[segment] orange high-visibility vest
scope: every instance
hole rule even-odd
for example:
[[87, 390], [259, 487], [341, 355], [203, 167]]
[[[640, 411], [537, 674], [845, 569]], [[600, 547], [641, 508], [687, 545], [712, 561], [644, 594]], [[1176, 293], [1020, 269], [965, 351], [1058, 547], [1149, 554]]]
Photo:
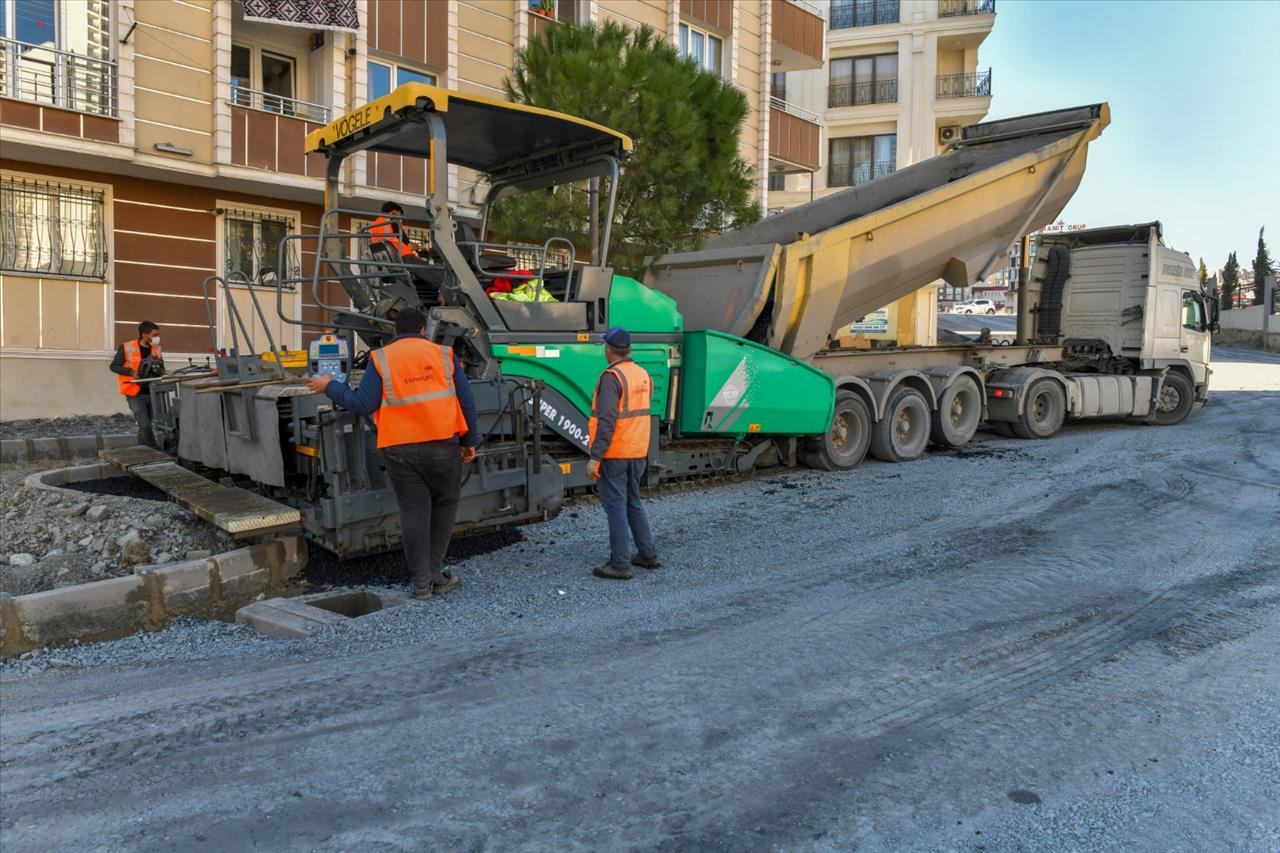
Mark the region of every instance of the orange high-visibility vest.
[[[131, 340], [124, 343], [124, 366], [133, 371], [135, 377], [141, 366], [142, 360], [141, 349], [138, 340]], [[120, 393], [129, 397], [135, 396], [141, 393], [143, 387], [135, 382], [133, 377], [117, 375]], [[161, 358], [161, 349], [159, 344], [151, 344], [151, 358]]]
[[401, 257], [415, 254], [413, 248], [406, 242], [402, 242], [396, 235], [396, 230], [391, 220], [384, 216], [376, 219], [370, 230], [372, 236], [371, 243], [387, 242]]
[[[614, 375], [619, 382], [622, 390], [615, 430], [609, 446], [605, 453], [605, 458], [640, 459], [647, 457], [650, 443], [650, 424], [653, 384], [649, 373], [628, 357], [611, 365], [603, 373]], [[598, 422], [598, 382], [592, 405], [592, 414], [589, 420], [589, 446], [594, 444]]]
[[453, 356], [451, 349], [422, 338], [403, 338], [373, 351], [370, 363], [382, 378], [382, 402], [372, 415], [377, 429], [377, 447], [382, 448], [392, 446], [449, 439], [467, 432], [468, 426], [457, 397], [453, 377]]

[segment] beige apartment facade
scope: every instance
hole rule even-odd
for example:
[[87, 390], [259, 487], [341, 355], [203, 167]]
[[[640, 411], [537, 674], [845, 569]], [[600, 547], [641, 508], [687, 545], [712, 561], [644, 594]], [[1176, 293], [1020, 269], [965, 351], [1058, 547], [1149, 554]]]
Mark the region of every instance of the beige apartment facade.
[[[281, 235], [317, 230], [322, 216], [321, 159], [302, 152], [307, 132], [404, 82], [423, 81], [499, 99], [517, 51], [547, 26], [613, 19], [632, 26], [648, 25], [743, 91], [751, 107], [741, 138], [742, 157], [757, 170], [759, 199], [768, 205], [768, 174], [814, 169], [819, 161], [819, 127], [777, 107], [770, 94], [771, 73], [821, 68], [826, 48], [826, 23], [817, 6], [803, 0], [558, 0], [553, 9], [521, 0], [317, 0], [307, 6], [352, 10], [358, 26], [347, 28], [253, 18], [241, 0], [15, 0], [0, 7], [0, 418], [11, 419], [125, 411], [107, 362], [143, 319], [159, 322], [169, 365], [203, 361], [213, 347], [229, 347], [228, 300], [247, 314], [248, 296], [241, 288], [203, 298], [204, 279], [239, 272], [251, 278], [267, 267], [309, 274], [312, 258], [293, 244], [277, 255]], [[354, 157], [343, 177], [344, 206], [372, 212], [386, 199], [398, 200], [410, 217], [422, 208], [426, 177], [422, 161], [377, 154]], [[258, 350], [269, 332], [277, 346], [299, 346], [306, 340], [299, 327], [277, 320], [273, 304], [264, 324], [251, 319]], [[476, 175], [454, 169], [449, 189], [460, 214], [475, 213]], [[324, 314], [306, 287], [282, 298], [285, 316], [321, 322]], [[321, 293], [322, 301], [337, 302], [339, 294]]]

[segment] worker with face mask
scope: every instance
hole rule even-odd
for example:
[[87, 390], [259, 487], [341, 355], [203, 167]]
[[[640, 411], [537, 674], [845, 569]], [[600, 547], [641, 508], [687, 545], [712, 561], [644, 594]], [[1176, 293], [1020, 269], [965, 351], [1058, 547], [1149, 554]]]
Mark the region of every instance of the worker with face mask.
[[[150, 389], [134, 380], [149, 374], [159, 376], [163, 374], [159, 328], [153, 321], [143, 321], [138, 328], [138, 339], [124, 342], [118, 348], [109, 368], [113, 373], [117, 374], [120, 393], [124, 396], [137, 425], [137, 441], [138, 445], [157, 446], [151, 428], [152, 414]], [[143, 362], [147, 362], [145, 371]]]

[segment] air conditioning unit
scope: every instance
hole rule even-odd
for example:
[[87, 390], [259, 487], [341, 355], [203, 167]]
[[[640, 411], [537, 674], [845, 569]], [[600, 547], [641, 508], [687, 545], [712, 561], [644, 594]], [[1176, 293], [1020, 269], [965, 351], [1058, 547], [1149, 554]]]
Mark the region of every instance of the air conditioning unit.
[[938, 133], [939, 143], [945, 145], [956, 141], [960, 138], [961, 130], [961, 126], [944, 126], [939, 128]]

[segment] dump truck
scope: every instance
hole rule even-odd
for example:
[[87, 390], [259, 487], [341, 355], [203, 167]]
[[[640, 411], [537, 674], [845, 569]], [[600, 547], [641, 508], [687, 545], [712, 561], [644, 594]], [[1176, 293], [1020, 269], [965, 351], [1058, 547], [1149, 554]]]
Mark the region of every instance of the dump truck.
[[[899, 463], [920, 456], [929, 442], [956, 448], [970, 440], [984, 418], [1003, 432], [1047, 438], [1068, 418], [1118, 416], [1174, 424], [1207, 395], [1210, 305], [1193, 285], [1190, 258], [1163, 246], [1158, 223], [1048, 237], [1023, 276], [1017, 345], [1007, 347], [955, 346], [849, 351], [832, 348], [833, 335], [855, 318], [938, 279], [971, 284], [1001, 261], [1014, 240], [1056, 218], [1083, 176], [1087, 147], [1110, 122], [1105, 103], [975, 125], [941, 156], [711, 239], [701, 249], [650, 258], [644, 281], [614, 272], [607, 262], [620, 170], [633, 145], [626, 135], [570, 115], [409, 83], [307, 136], [307, 152], [327, 158], [324, 213], [318, 231], [284, 238], [278, 272], [289, 249], [316, 256], [311, 271], [251, 281], [212, 276], [205, 284], [208, 308], [221, 293], [230, 316], [231, 341], [216, 341], [216, 375], [151, 383], [159, 449], [133, 448], [103, 452], [113, 463], [156, 484], [211, 521], [244, 537], [299, 525], [310, 540], [344, 557], [397, 548], [400, 520], [371, 422], [308, 390], [305, 376], [324, 372], [358, 380], [371, 350], [391, 338], [395, 314], [411, 305], [428, 311], [427, 336], [459, 352], [476, 396], [481, 443], [463, 483], [457, 530], [476, 531], [546, 519], [557, 513], [570, 490], [587, 488], [587, 422], [594, 385], [605, 365], [600, 336], [612, 325], [629, 329], [635, 361], [653, 376], [649, 484], [799, 464], [834, 470], [853, 468], [868, 454]], [[425, 158], [430, 246], [426, 264], [407, 265], [356, 224], [368, 210], [342, 207], [338, 180], [347, 159], [360, 152]], [[489, 235], [490, 212], [504, 197], [587, 181], [600, 187], [597, 239], [580, 250], [567, 236], [527, 245]], [[280, 321], [299, 325], [312, 339], [305, 353], [285, 355], [273, 340], [252, 342], [230, 289], [247, 291], [264, 330], [272, 301]], [[448, 204], [449, 166], [478, 170], [488, 181], [478, 230], [455, 217]], [[328, 313], [322, 324], [297, 320], [282, 309], [284, 292], [301, 287]], [[531, 302], [490, 298], [485, 289], [499, 278], [519, 280], [538, 294]]]

